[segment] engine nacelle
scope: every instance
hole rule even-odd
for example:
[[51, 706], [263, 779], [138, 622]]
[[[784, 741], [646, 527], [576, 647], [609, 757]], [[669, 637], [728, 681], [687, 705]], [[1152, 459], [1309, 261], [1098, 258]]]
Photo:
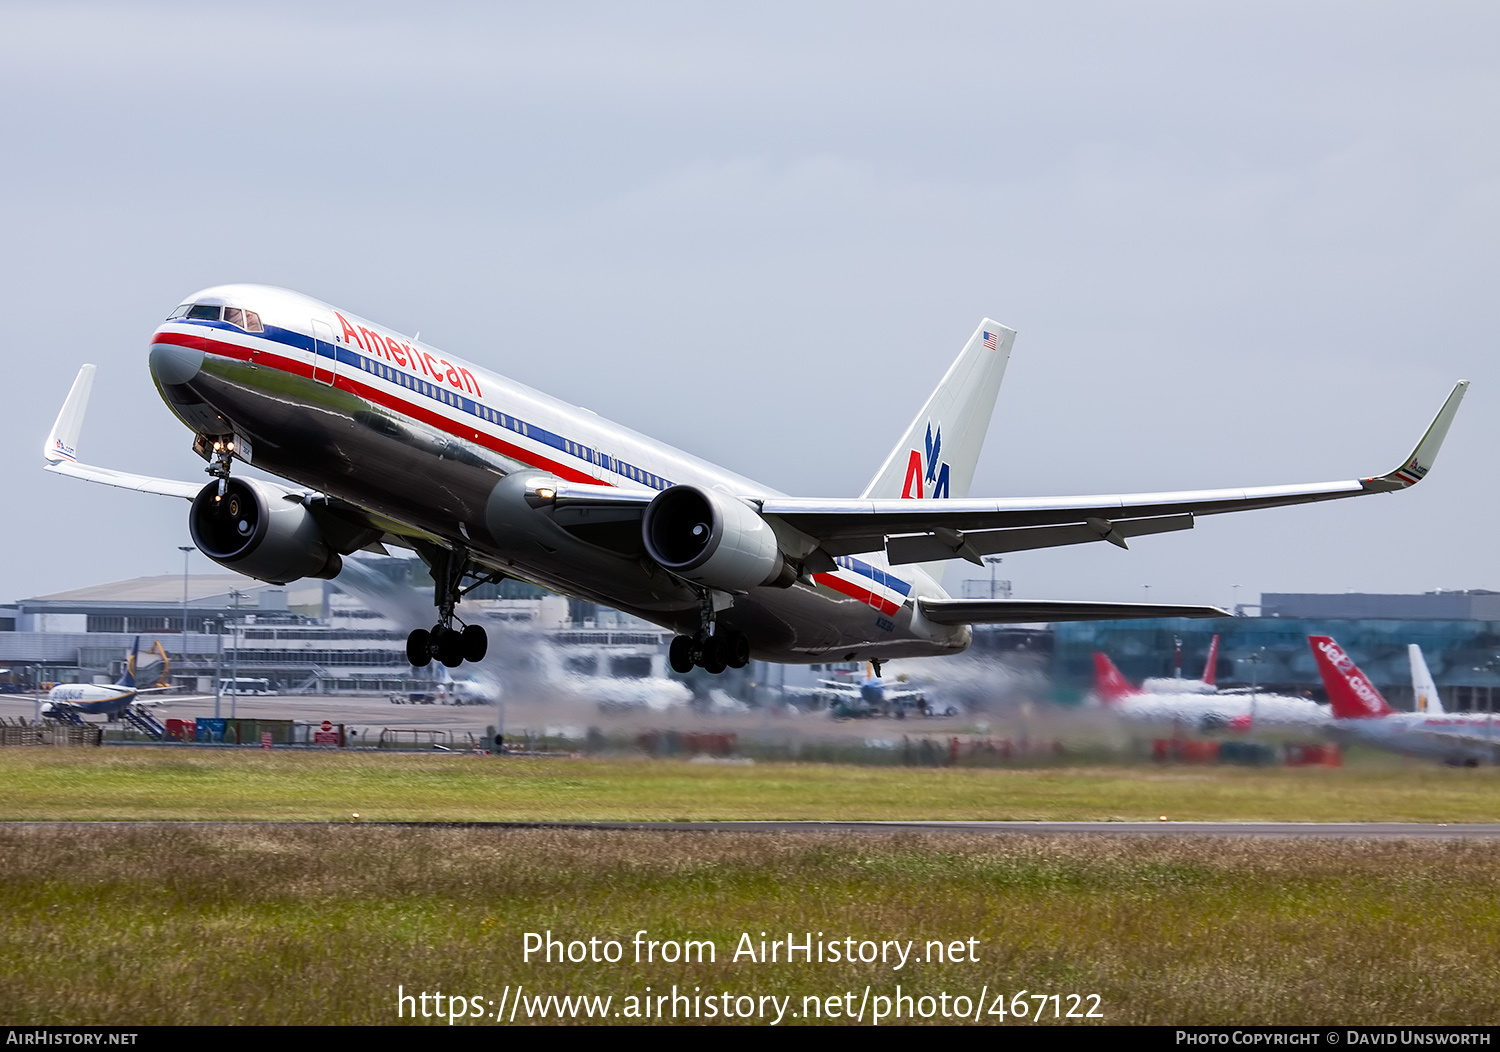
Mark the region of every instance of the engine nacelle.
[[229, 569], [269, 583], [282, 584], [304, 577], [333, 578], [342, 570], [342, 558], [332, 549], [308, 509], [283, 488], [255, 480], [230, 478], [223, 498], [218, 495], [218, 481], [209, 482], [192, 502], [189, 523], [192, 540], [206, 556]]
[[684, 484], [666, 489], [651, 501], [642, 518], [643, 541], [648, 553], [661, 566], [692, 583], [739, 594], [760, 585], [790, 586], [798, 578], [795, 570], [784, 560], [771, 527], [756, 511], [735, 498]]

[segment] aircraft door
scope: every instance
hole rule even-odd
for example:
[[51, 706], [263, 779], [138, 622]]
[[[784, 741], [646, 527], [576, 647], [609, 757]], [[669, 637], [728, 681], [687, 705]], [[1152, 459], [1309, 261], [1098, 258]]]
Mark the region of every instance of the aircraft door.
[[312, 366], [314, 380], [332, 386], [336, 373], [336, 347], [331, 326], [321, 320], [313, 319], [311, 323], [313, 335], [313, 353]]

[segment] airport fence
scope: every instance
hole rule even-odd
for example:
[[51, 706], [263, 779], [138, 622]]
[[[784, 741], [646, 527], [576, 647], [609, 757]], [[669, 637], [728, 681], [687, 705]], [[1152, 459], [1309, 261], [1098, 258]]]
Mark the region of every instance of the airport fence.
[[32, 724], [20, 719], [10, 721], [0, 720], [0, 746], [99, 746], [102, 742], [102, 728], [96, 725], [82, 725], [51, 723]]

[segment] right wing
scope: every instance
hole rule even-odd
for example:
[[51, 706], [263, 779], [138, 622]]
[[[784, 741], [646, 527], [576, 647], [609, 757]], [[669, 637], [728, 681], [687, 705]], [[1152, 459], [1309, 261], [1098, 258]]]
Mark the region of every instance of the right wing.
[[[980, 564], [985, 555], [1101, 541], [1128, 548], [1127, 538], [1193, 528], [1196, 516], [1310, 503], [1405, 489], [1419, 482], [1430, 470], [1470, 383], [1459, 381], [1409, 457], [1399, 467], [1383, 475], [1332, 482], [1252, 488], [1060, 497], [913, 499], [743, 497], [771, 523], [785, 554], [809, 574], [833, 572], [836, 557], [884, 551], [891, 566], [961, 558]], [[546, 501], [554, 506], [557, 524], [569, 528], [596, 521], [635, 522], [658, 493], [549, 480], [545, 484]], [[1164, 613], [1150, 616], [1229, 616], [1208, 607], [1185, 608], [1182, 615]], [[953, 607], [938, 616], [958, 616]], [[1070, 616], [1083, 616], [1082, 606]]]
[[910, 499], [832, 499], [777, 497], [754, 501], [768, 519], [778, 520], [813, 542], [826, 561], [839, 556], [884, 550], [892, 565], [961, 558], [977, 563], [986, 555], [1104, 540], [1125, 548], [1128, 537], [1193, 528], [1194, 516], [1293, 505], [1405, 489], [1419, 482], [1429, 472], [1470, 382], [1459, 381], [1409, 458], [1399, 467], [1383, 475], [1345, 481], [1254, 488], [1036, 498], [914, 500]]
[[43, 452], [47, 470], [60, 474], [125, 489], [193, 500], [203, 488], [203, 482], [185, 482], [140, 475], [79, 463], [77, 459], [77, 446], [96, 368], [93, 364], [85, 364], [81, 368], [47, 439]]

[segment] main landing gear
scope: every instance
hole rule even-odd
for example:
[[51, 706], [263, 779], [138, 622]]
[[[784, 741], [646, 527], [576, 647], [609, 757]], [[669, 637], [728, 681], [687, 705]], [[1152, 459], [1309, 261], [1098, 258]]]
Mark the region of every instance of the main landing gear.
[[693, 636], [681, 635], [674, 637], [669, 649], [669, 663], [673, 670], [681, 674], [689, 672], [695, 667], [701, 667], [711, 674], [720, 674], [727, 668], [741, 669], [749, 662], [750, 650], [749, 639], [742, 633], [734, 630], [716, 631], [711, 600], [705, 592], [702, 597], [702, 607], [699, 630]]
[[[415, 629], [409, 634], [406, 645], [407, 658], [412, 667], [425, 667], [435, 658], [448, 668], [455, 668], [466, 662], [478, 662], [485, 657], [488, 647], [487, 633], [480, 624], [463, 625], [453, 611], [464, 594], [481, 584], [495, 582], [500, 576], [497, 572], [481, 576], [474, 573], [466, 550], [461, 547], [451, 550], [433, 547], [421, 552], [426, 559], [434, 580], [434, 600], [440, 619], [431, 629]], [[463, 587], [465, 577], [477, 578], [467, 587]]]

